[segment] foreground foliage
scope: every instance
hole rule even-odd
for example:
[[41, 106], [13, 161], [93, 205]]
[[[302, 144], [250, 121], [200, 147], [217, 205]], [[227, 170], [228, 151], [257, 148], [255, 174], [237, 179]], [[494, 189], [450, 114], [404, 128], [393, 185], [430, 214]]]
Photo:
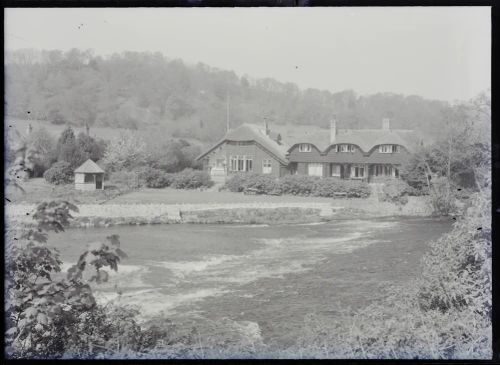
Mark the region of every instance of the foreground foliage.
[[[49, 232], [59, 233], [68, 226], [71, 218], [71, 211], [77, 211], [77, 207], [65, 201], [54, 201], [40, 204], [33, 217], [37, 223], [35, 228], [27, 228], [20, 232], [12, 232], [6, 252], [6, 339], [6, 352], [8, 356], [18, 358], [58, 358], [70, 353], [72, 357], [94, 352], [99, 346], [106, 348], [110, 341], [121, 341], [116, 336], [120, 334], [130, 337], [130, 328], [107, 328], [110, 326], [121, 327], [127, 322], [119, 322], [107, 308], [97, 305], [91, 284], [107, 282], [109, 274], [106, 268], [117, 271], [119, 260], [127, 255], [119, 248], [120, 243], [116, 235], [108, 236], [106, 242], [97, 242], [90, 245], [80, 256], [76, 263], [63, 274], [58, 250], [49, 247], [47, 243]], [[126, 310], [120, 308], [119, 315], [123, 317], [131, 317]], [[139, 327], [133, 322], [129, 322], [128, 326]]]
[[389, 289], [384, 299], [356, 312], [341, 310], [331, 317], [312, 314], [306, 317], [303, 336], [296, 344], [285, 349], [262, 343], [238, 332], [231, 323], [213, 323], [200, 329], [201, 322], [179, 325], [162, 318], [140, 324], [138, 311], [131, 307], [97, 304], [91, 286], [107, 281], [109, 276], [107, 269], [117, 270], [120, 259], [126, 257], [119, 247], [118, 236], [108, 236], [107, 242], [94, 243], [85, 250], [74, 265], [64, 275], [58, 253], [47, 245], [48, 233], [61, 231], [67, 226], [76, 207], [66, 202], [52, 202], [39, 205], [34, 216], [38, 227], [25, 230], [8, 241], [6, 266], [6, 340], [8, 356], [19, 358], [210, 358], [214, 357], [359, 358], [483, 359], [491, 357], [491, 285], [491, 198], [488, 184], [470, 198], [470, 204], [465, 213], [455, 224], [451, 232], [431, 243], [428, 253], [422, 259], [422, 275], [405, 286]]
[[311, 316], [306, 320], [306, 332], [299, 346], [305, 354], [315, 357], [362, 358], [478, 359], [491, 358], [492, 333], [491, 320], [492, 299], [491, 292], [491, 203], [489, 194], [484, 192], [471, 197], [472, 203], [465, 215], [456, 222], [452, 231], [430, 245], [430, 250], [422, 259], [422, 276], [403, 288], [392, 288], [384, 300], [355, 313], [346, 311], [341, 317], [334, 320], [323, 317]]

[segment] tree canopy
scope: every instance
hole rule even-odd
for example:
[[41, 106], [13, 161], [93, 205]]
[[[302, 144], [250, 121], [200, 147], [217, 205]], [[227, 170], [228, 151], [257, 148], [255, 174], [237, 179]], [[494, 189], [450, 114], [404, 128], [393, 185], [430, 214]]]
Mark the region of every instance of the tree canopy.
[[333, 93], [325, 90], [309, 89], [301, 90], [296, 84], [280, 82], [270, 78], [254, 79], [247, 75], [239, 76], [233, 72], [214, 68], [203, 64], [189, 65], [177, 59], [170, 59], [159, 53], [141, 52], [124, 52], [106, 57], [94, 55], [92, 51], [74, 49], [66, 52], [50, 51], [19, 50], [7, 54], [5, 67], [6, 109], [9, 116], [24, 117], [28, 111], [34, 119], [49, 120], [53, 123], [67, 123], [78, 126], [93, 125], [139, 129], [151, 124], [167, 126], [174, 138], [196, 138], [203, 141], [216, 141], [225, 133], [227, 107], [229, 103], [229, 117], [231, 126], [235, 127], [245, 122], [261, 123], [264, 117], [276, 124], [305, 124], [328, 127], [331, 118], [336, 115], [340, 128], [379, 128], [383, 117], [391, 115], [394, 128], [417, 129], [432, 137], [441, 130], [443, 119], [442, 110], [449, 105], [445, 102], [425, 99], [418, 96], [406, 96], [389, 93], [361, 96], [350, 90]]

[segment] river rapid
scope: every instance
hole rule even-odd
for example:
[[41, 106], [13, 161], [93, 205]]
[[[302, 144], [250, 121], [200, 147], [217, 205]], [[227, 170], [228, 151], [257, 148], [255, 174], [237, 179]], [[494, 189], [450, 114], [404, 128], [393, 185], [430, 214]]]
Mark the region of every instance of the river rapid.
[[189, 317], [237, 323], [258, 340], [268, 343], [272, 341], [285, 345], [293, 343], [302, 332], [305, 315], [312, 313], [327, 315], [340, 308], [358, 308], [366, 306], [383, 293], [384, 288], [392, 284], [401, 284], [419, 275], [419, 262], [429, 243], [451, 229], [451, 221], [442, 219], [398, 218], [336, 220], [331, 222], [288, 225], [206, 225], [184, 224], [137, 226], [121, 226], [105, 228], [71, 229], [65, 232], [51, 235], [48, 243], [59, 250], [66, 269], [75, 262], [88, 243], [105, 240], [106, 235], [116, 234], [120, 235], [121, 247], [129, 256], [120, 263], [118, 273], [112, 274], [109, 283], [95, 287], [98, 301], [118, 300], [124, 304], [138, 305], [143, 320], [159, 315], [173, 320]]

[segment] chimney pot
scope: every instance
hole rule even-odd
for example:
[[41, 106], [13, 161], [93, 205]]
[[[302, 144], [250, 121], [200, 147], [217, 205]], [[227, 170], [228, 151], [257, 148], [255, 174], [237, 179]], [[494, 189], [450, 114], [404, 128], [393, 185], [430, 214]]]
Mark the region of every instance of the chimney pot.
[[390, 118], [383, 118], [382, 123], [382, 129], [385, 130], [390, 130]]
[[330, 144], [334, 144], [336, 139], [337, 132], [336, 121], [335, 116], [330, 122]]

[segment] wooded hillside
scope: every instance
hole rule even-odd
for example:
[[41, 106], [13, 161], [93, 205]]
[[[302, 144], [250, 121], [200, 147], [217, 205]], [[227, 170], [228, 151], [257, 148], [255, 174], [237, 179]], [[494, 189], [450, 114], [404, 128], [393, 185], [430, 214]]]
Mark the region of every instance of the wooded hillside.
[[67, 52], [51, 51], [20, 50], [6, 54], [5, 75], [7, 115], [18, 118], [30, 118], [77, 126], [123, 127], [142, 130], [148, 125], [158, 125], [164, 127], [170, 136], [182, 138], [194, 138], [207, 142], [214, 141], [224, 135], [226, 123], [227, 104], [229, 103], [229, 119], [233, 127], [245, 122], [262, 123], [265, 117], [272, 124], [303, 124], [327, 127], [331, 118], [335, 113], [340, 128], [380, 128], [383, 116], [391, 116], [393, 128], [416, 129], [428, 136], [433, 136], [440, 130], [443, 122], [443, 112], [449, 105], [444, 102], [424, 99], [418, 96], [406, 96], [388, 93], [360, 96], [350, 90], [335, 93], [314, 89], [301, 90], [294, 83], [284, 83], [271, 79], [253, 79], [247, 76], [239, 76], [231, 71], [220, 70], [203, 64], [188, 65], [177, 59], [169, 59], [159, 53], [124, 52], [107, 57], [95, 56], [92, 51], [72, 50]]

